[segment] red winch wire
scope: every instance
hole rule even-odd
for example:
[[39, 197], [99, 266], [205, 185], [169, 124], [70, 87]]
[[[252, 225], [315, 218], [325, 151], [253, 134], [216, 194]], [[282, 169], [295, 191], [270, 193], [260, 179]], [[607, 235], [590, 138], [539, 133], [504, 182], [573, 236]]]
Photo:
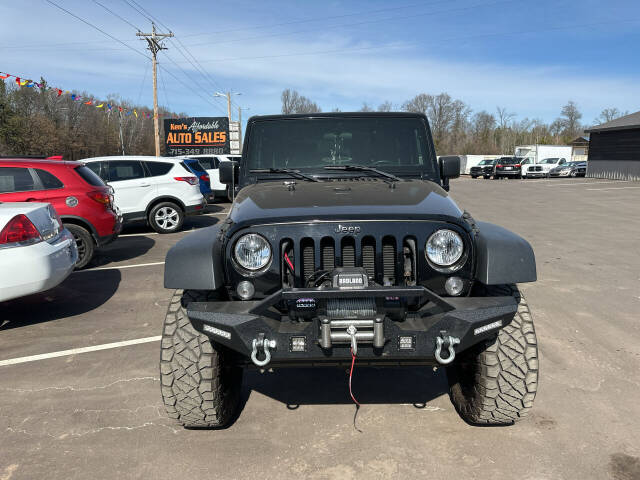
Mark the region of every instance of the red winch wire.
[[286, 262], [292, 273], [294, 272], [294, 266], [287, 253], [285, 253], [284, 256]]
[[356, 399], [353, 394], [352, 389], [352, 379], [356, 357], [353, 352], [353, 349], [351, 349], [351, 354], [352, 358], [351, 367], [349, 375], [349, 392], [351, 397], [353, 401], [358, 407], [362, 405], [356, 400]]

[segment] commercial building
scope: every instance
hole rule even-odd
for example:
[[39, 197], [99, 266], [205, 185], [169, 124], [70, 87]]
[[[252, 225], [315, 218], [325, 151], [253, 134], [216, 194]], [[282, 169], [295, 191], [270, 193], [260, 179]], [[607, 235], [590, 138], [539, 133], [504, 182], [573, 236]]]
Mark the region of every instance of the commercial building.
[[588, 157], [587, 177], [640, 181], [640, 111], [591, 128], [585, 131], [590, 134]]

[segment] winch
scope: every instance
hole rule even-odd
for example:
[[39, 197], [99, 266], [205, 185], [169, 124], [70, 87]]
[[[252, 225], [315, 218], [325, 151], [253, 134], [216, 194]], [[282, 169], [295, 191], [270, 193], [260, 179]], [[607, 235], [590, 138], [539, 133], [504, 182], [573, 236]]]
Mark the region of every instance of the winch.
[[[356, 298], [331, 298], [326, 301], [326, 316], [320, 316], [320, 344], [323, 349], [330, 349], [335, 344], [351, 344], [353, 350], [357, 350], [357, 343], [364, 343], [371, 344], [376, 348], [382, 348], [385, 342], [384, 333], [384, 315], [377, 312], [375, 299], [368, 297]], [[369, 284], [366, 271], [362, 268], [343, 268], [332, 271], [332, 287], [344, 290], [365, 289]]]

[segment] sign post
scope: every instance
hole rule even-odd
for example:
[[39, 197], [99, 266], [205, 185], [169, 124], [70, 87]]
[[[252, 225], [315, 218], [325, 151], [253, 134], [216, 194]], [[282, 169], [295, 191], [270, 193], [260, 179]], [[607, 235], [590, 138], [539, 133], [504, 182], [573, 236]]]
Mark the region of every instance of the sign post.
[[191, 117], [178, 119], [164, 119], [166, 155], [171, 156], [206, 155], [225, 155], [230, 153], [229, 120], [225, 117]]

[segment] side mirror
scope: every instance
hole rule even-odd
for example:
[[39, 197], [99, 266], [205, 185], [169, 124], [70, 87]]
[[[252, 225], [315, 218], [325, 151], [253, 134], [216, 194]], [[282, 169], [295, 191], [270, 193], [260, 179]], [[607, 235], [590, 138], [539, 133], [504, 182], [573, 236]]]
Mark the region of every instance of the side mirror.
[[456, 178], [460, 177], [460, 168], [461, 162], [459, 156], [444, 156], [439, 159], [440, 174], [443, 184], [443, 188], [447, 191], [449, 191], [449, 179]]
[[227, 185], [231, 185], [237, 183], [238, 174], [239, 170], [239, 166], [238, 162], [234, 161], [221, 161], [219, 165], [219, 176], [220, 182]]

